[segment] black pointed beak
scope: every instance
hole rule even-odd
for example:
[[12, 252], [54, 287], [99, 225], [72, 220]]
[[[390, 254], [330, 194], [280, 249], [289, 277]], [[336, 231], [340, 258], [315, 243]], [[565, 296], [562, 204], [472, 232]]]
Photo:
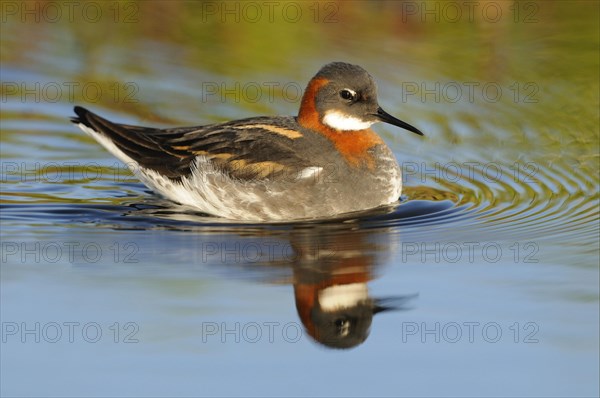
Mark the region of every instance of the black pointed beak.
[[392, 311], [405, 310], [410, 309], [410, 305], [411, 301], [418, 297], [418, 294], [410, 294], [412, 295], [399, 296], [383, 298], [378, 298], [374, 299], [373, 312], [375, 314], [382, 312], [388, 311]]
[[384, 111], [380, 106], [374, 115], [380, 120], [387, 123], [397, 126], [412, 132], [419, 135], [424, 136], [424, 135], [420, 130], [405, 122], [398, 119]]
[[396, 308], [389, 306], [379, 305], [375, 305], [373, 308], [373, 314], [377, 314], [383, 312], [393, 310], [397, 309]]

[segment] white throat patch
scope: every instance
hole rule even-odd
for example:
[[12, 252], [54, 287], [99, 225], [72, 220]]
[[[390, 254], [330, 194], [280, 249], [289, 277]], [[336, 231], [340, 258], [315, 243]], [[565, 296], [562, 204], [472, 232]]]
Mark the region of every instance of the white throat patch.
[[337, 111], [329, 111], [325, 113], [323, 120], [324, 124], [336, 130], [346, 131], [350, 131], [363, 130], [368, 128], [376, 122], [372, 121], [364, 121], [360, 119], [353, 117]]
[[368, 291], [366, 283], [351, 283], [353, 284], [337, 285], [331, 286], [319, 292], [319, 303], [322, 309], [326, 311], [332, 311], [344, 308], [349, 308], [355, 306], [360, 302], [368, 299]]

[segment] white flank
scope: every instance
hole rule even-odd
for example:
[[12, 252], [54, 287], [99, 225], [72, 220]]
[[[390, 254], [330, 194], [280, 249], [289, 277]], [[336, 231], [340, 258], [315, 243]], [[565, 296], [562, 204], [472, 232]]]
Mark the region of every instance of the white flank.
[[360, 302], [368, 299], [368, 289], [366, 283], [352, 283], [354, 284], [337, 285], [329, 287], [319, 292], [319, 303], [322, 309], [326, 311], [334, 311], [343, 308], [348, 308], [353, 307]]
[[324, 124], [334, 129], [344, 131], [348, 131], [363, 130], [368, 128], [376, 122], [372, 121], [364, 121], [360, 119], [335, 111], [330, 111], [325, 113], [323, 120]]

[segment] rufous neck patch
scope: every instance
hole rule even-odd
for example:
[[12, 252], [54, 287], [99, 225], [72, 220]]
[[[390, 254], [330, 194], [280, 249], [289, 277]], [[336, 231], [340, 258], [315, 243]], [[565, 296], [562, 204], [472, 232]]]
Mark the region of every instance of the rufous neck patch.
[[308, 129], [314, 129], [314, 124], [321, 124], [316, 105], [316, 97], [319, 90], [330, 81], [324, 78], [315, 78], [310, 81], [302, 98], [301, 104], [298, 116], [298, 121], [300, 125]]

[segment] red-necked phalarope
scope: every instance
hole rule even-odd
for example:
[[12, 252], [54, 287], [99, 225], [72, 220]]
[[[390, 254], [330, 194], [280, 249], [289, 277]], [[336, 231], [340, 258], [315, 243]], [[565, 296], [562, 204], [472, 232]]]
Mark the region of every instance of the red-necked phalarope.
[[236, 220], [253, 221], [280, 221], [331, 217], [345, 213], [369, 209], [397, 202], [401, 193], [401, 170], [392, 152], [383, 141], [369, 126], [381, 120], [423, 136], [418, 129], [388, 114], [378, 105], [375, 81], [361, 66], [335, 62], [324, 66], [310, 81], [303, 96], [298, 116], [256, 117], [205, 126], [160, 129], [113, 123], [79, 106], [75, 107], [76, 116], [72, 121], [130, 167], [147, 186], [173, 201], [194, 207], [209, 214]]

